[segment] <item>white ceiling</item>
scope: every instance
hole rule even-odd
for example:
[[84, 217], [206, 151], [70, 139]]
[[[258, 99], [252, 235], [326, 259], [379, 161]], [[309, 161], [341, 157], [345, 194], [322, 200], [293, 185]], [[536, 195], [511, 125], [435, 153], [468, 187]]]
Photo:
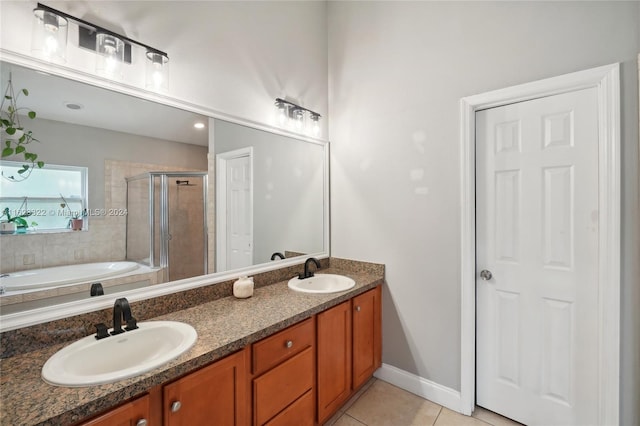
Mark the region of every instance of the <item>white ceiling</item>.
[[[2, 91], [6, 88], [9, 72], [11, 72], [15, 92], [27, 87], [29, 93], [28, 97], [21, 95], [18, 103], [18, 107], [26, 107], [37, 112], [37, 117], [166, 140], [204, 146], [208, 146], [208, 117], [175, 108], [55, 76], [45, 74], [11, 64], [1, 63], [0, 68], [2, 76]], [[82, 109], [74, 110], [66, 107], [70, 103], [82, 105]], [[194, 129], [193, 124], [201, 121], [206, 127], [202, 129]]]

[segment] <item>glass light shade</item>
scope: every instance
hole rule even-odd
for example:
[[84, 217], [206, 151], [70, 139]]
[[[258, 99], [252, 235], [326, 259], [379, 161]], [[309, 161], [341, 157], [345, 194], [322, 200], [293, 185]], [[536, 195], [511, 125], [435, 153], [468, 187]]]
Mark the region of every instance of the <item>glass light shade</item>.
[[152, 90], [159, 92], [168, 92], [169, 86], [169, 70], [168, 57], [160, 53], [149, 51], [146, 54], [147, 59], [146, 68], [146, 88]]
[[291, 126], [295, 131], [300, 132], [304, 131], [305, 117], [304, 110], [300, 109], [301, 108], [294, 107], [291, 112]]
[[276, 100], [275, 105], [275, 123], [279, 126], [283, 127], [287, 125], [288, 119], [288, 111], [287, 104], [281, 101]]
[[320, 115], [312, 113], [310, 115], [308, 124], [309, 124], [308, 128], [308, 132], [311, 136], [318, 137], [320, 136], [320, 124], [319, 126]]
[[118, 79], [122, 77], [122, 68], [124, 61], [125, 45], [123, 41], [117, 37], [110, 34], [102, 33], [97, 33], [96, 38], [96, 50], [97, 54], [96, 61], [96, 73], [105, 77]]
[[33, 55], [52, 62], [61, 63], [66, 62], [66, 50], [68, 31], [68, 23], [67, 19], [45, 10], [37, 8], [34, 11], [34, 18], [32, 28], [31, 50]]

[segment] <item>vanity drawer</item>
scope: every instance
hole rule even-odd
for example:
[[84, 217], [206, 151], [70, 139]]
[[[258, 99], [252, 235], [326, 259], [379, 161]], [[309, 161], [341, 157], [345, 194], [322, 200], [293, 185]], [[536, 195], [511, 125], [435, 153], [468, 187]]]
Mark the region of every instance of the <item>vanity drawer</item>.
[[312, 348], [308, 348], [259, 377], [253, 380], [254, 410], [254, 424], [261, 425], [268, 421], [313, 388], [314, 382], [314, 353]]
[[309, 391], [268, 422], [265, 426], [314, 426], [314, 395], [312, 390]]
[[314, 318], [310, 318], [275, 334], [252, 345], [252, 374], [259, 374], [271, 368], [296, 354], [313, 345], [315, 338], [315, 333]]

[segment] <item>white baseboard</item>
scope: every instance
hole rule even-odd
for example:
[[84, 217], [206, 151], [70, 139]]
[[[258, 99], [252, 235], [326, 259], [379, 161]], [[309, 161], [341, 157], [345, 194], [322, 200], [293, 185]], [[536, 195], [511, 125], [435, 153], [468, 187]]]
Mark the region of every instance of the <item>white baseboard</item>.
[[390, 365], [383, 363], [381, 367], [374, 374], [375, 377], [440, 405], [457, 412], [462, 413], [461, 395], [459, 391], [454, 390], [423, 378]]

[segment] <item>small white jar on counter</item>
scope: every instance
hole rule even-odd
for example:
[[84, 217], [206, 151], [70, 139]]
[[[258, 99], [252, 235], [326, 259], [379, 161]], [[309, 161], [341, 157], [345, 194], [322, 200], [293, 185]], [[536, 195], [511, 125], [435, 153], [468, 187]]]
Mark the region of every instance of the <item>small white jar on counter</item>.
[[238, 280], [234, 282], [233, 289], [233, 295], [237, 298], [250, 298], [253, 294], [254, 286], [253, 277], [241, 276]]

